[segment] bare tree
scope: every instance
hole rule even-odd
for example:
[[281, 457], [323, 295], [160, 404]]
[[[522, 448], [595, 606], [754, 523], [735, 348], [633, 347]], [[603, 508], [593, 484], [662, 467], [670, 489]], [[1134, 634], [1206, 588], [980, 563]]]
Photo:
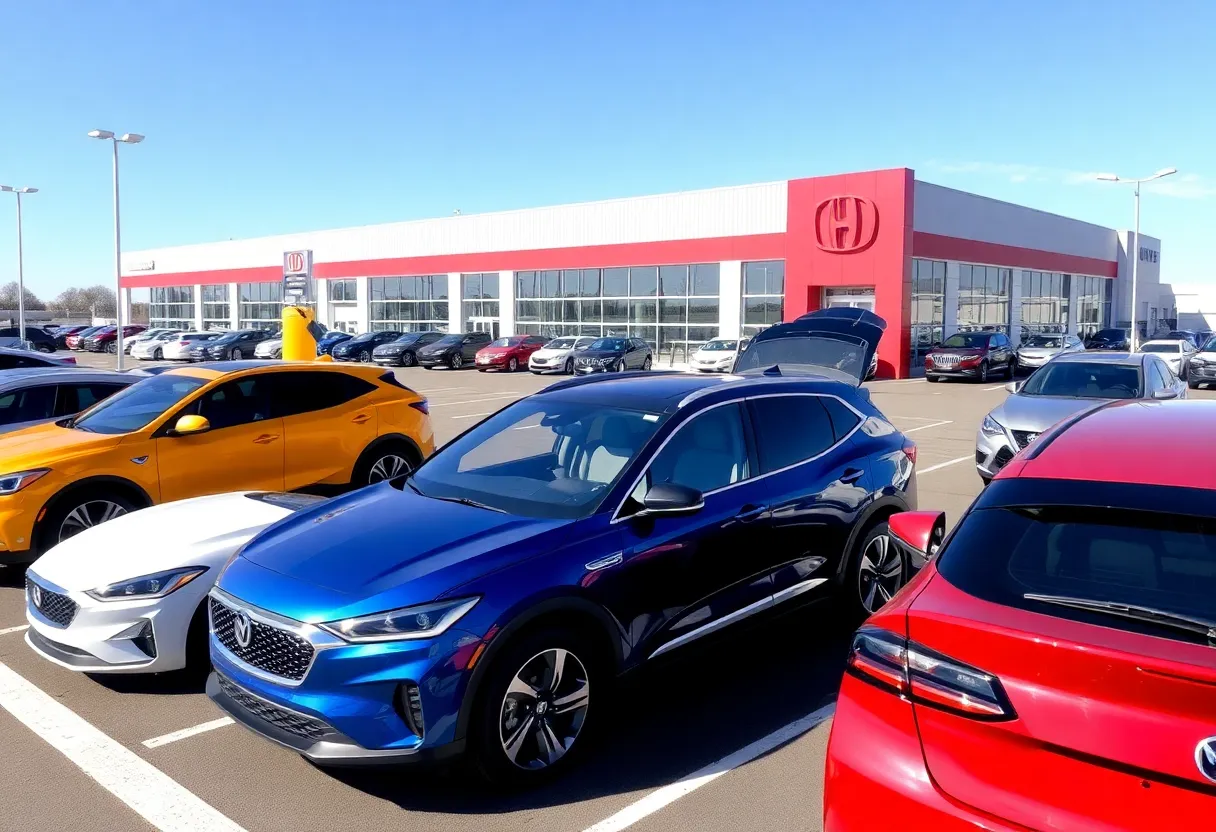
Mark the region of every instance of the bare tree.
[[[0, 308], [8, 310], [16, 310], [18, 306], [18, 295], [19, 287], [17, 281], [12, 281], [0, 287]], [[42, 311], [46, 309], [46, 304], [26, 287], [24, 291], [24, 305], [26, 310]]]
[[61, 292], [49, 306], [55, 313], [65, 317], [87, 315], [105, 317], [114, 317], [116, 310], [116, 298], [114, 290], [104, 285], [97, 285], [86, 288], [70, 288]]

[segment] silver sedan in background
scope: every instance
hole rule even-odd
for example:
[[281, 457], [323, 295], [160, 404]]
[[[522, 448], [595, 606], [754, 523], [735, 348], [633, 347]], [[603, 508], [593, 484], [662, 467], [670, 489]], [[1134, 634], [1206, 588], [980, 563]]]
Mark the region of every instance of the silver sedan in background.
[[1085, 347], [1081, 339], [1075, 335], [1061, 334], [1033, 334], [1023, 340], [1016, 353], [1016, 369], [1020, 372], [1033, 372], [1054, 357], [1061, 354], [1084, 351]]
[[1052, 425], [1074, 414], [1112, 400], [1127, 399], [1163, 399], [1186, 398], [1187, 387], [1158, 355], [1148, 353], [1076, 352], [1058, 355], [1024, 382], [1010, 382], [1006, 387], [1011, 395], [983, 419], [976, 440], [976, 469], [986, 485], [1013, 457]]

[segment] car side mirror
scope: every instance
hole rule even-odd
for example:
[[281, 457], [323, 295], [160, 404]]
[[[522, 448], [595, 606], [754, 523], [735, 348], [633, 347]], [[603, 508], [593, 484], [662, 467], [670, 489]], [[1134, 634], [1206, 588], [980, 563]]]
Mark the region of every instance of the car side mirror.
[[1166, 388], [1154, 390], [1150, 397], [1157, 400], [1163, 400], [1174, 399], [1178, 396], [1174, 390]]
[[1005, 389], [1007, 393], [1013, 394], [1017, 392], [1020, 388], [1024, 382], [1009, 381], [1005, 385]]
[[892, 543], [924, 558], [930, 558], [936, 555], [944, 538], [946, 517], [944, 512], [925, 511], [898, 512], [888, 518], [888, 536]]
[[681, 515], [695, 513], [705, 506], [702, 493], [696, 489], [673, 483], [661, 483], [654, 486], [648, 491], [643, 500], [643, 508], [635, 517], [662, 515]]
[[171, 436], [184, 436], [200, 434], [210, 430], [210, 423], [206, 418], [201, 416], [188, 414], [183, 416], [178, 419], [170, 433]]

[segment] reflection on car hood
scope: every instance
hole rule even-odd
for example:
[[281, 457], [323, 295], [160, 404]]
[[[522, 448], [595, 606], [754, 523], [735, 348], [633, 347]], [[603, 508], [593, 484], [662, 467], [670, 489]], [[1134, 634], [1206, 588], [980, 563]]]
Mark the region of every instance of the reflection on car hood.
[[91, 453], [99, 449], [111, 447], [122, 441], [125, 435], [98, 434], [82, 430], [61, 427], [53, 421], [5, 434], [0, 449], [0, 472], [13, 472], [42, 467], [51, 467], [57, 461]]
[[991, 417], [1008, 429], [1041, 432], [1062, 419], [1086, 409], [1098, 406], [1109, 400], [1083, 398], [1015, 395], [1008, 396], [1005, 402], [990, 413]]
[[458, 345], [441, 345], [433, 344], [420, 348], [417, 352], [424, 355], [436, 355], [446, 353], [458, 348]]
[[1063, 351], [1063, 347], [1023, 347], [1018, 349], [1018, 354], [1027, 358], [1049, 358]]
[[583, 350], [578, 353], [577, 357], [581, 359], [589, 359], [612, 358], [624, 356], [624, 351], [608, 350]]
[[384, 482], [329, 501], [314, 509], [303, 510], [254, 540], [224, 574], [219, 586], [234, 596], [298, 620], [317, 622], [426, 602], [487, 573], [554, 548], [571, 521], [526, 518], [419, 496]]
[[[572, 348], [543, 348], [536, 351], [532, 354], [535, 358], [542, 359], [559, 358], [576, 351]], [[580, 355], [584, 354], [582, 350], [577, 353]]]

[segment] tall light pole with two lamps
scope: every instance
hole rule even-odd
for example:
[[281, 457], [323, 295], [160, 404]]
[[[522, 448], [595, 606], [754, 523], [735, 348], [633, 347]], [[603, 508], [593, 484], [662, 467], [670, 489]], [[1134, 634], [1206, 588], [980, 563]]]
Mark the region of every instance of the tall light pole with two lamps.
[[1133, 352], [1138, 348], [1137, 305], [1137, 267], [1140, 257], [1139, 235], [1140, 231], [1140, 187], [1142, 183], [1151, 181], [1171, 175], [1178, 171], [1173, 168], [1165, 168], [1147, 177], [1133, 179], [1123, 178], [1111, 173], [1099, 174], [1096, 178], [1101, 181], [1118, 182], [1126, 182], [1134, 185], [1135, 216], [1135, 229], [1131, 249], [1128, 253], [1131, 263], [1131, 309], [1130, 322], [1131, 326], [1130, 345]]
[[18, 336], [20, 343], [24, 345], [26, 338], [24, 299], [23, 259], [23, 242], [21, 197], [26, 194], [38, 193], [38, 189], [30, 187], [14, 187], [6, 185], [0, 185], [0, 192], [14, 193], [16, 197], [17, 234], [18, 316]]
[[121, 370], [123, 365], [124, 348], [123, 339], [121, 269], [121, 233], [119, 187], [119, 143], [138, 144], [146, 138], [142, 134], [126, 133], [120, 136], [110, 131], [100, 130], [92, 130], [87, 135], [92, 138], [112, 141], [113, 149], [113, 191], [115, 259], [116, 321], [116, 368]]

